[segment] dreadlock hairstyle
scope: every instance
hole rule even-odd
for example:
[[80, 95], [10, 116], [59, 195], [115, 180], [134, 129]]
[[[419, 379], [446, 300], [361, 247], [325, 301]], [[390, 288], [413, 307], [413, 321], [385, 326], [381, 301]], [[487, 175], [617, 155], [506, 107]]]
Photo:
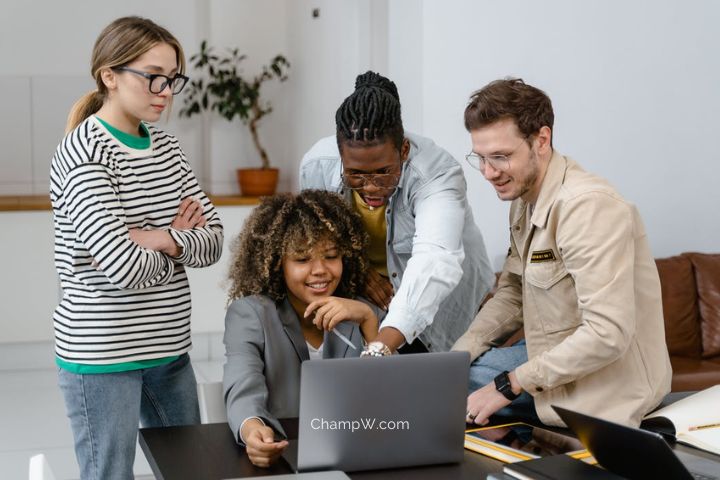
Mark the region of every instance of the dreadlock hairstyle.
[[398, 92], [395, 83], [373, 71], [369, 71], [356, 77], [355, 91], [343, 101], [336, 113], [336, 133], [338, 145], [341, 150], [344, 143], [353, 146], [372, 146], [390, 140], [398, 150], [401, 150], [404, 137], [404, 132], [401, 116], [401, 109]]
[[349, 298], [355, 298], [364, 284], [368, 265], [366, 250], [368, 238], [358, 214], [351, 209], [340, 195], [322, 190], [305, 190], [298, 194], [280, 194], [269, 197], [264, 197], [245, 222], [243, 229], [232, 245], [233, 259], [229, 274], [230, 285], [229, 301], [249, 295], [264, 295], [276, 301], [282, 300], [287, 294], [282, 267], [282, 261], [285, 254], [306, 252], [319, 243], [326, 240], [333, 242], [342, 258], [343, 270], [342, 276], [334, 295]]

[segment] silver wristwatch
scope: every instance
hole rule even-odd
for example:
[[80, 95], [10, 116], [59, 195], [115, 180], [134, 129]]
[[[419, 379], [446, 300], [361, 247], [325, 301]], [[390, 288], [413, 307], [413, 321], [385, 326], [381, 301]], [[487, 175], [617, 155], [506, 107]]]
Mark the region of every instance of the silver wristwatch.
[[372, 341], [374, 342], [369, 342], [365, 348], [362, 352], [360, 356], [365, 357], [369, 356], [372, 357], [379, 357], [388, 356], [392, 354], [392, 353], [389, 347], [383, 343], [379, 341]]

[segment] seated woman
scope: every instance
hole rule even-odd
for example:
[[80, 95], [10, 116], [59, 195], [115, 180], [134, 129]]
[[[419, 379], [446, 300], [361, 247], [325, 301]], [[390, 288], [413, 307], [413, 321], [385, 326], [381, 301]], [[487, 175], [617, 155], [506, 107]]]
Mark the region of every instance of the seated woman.
[[[364, 342], [372, 341], [378, 330], [377, 309], [354, 299], [365, 283], [367, 261], [365, 256], [367, 237], [358, 215], [350, 209], [338, 194], [307, 189], [298, 195], [284, 194], [264, 198], [247, 220], [233, 247], [234, 257], [230, 273], [229, 307], [226, 315], [224, 340], [226, 351], [223, 381], [228, 420], [238, 442], [245, 445], [251, 463], [265, 468], [275, 461], [288, 444], [286, 440], [276, 441], [275, 437], [285, 435], [278, 418], [297, 417], [299, 412], [300, 366], [307, 359], [354, 357], [360, 356]], [[340, 339], [342, 334], [353, 346]]]

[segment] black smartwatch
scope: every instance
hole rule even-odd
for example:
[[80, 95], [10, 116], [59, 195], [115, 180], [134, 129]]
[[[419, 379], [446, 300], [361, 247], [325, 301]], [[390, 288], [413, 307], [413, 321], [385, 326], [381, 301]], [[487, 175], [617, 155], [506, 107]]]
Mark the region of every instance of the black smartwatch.
[[495, 386], [497, 391], [501, 393], [504, 397], [511, 401], [517, 399], [520, 395], [513, 392], [511, 387], [511, 383], [508, 375], [509, 373], [508, 371], [504, 371], [496, 376], [494, 379]]

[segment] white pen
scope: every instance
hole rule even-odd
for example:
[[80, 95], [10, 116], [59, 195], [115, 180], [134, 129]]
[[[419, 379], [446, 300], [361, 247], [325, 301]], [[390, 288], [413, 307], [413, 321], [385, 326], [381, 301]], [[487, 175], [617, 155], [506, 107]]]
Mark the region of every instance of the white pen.
[[352, 342], [345, 336], [333, 328], [331, 331], [333, 333], [345, 343], [350, 347], [355, 350], [357, 350], [356, 346], [352, 344]]

